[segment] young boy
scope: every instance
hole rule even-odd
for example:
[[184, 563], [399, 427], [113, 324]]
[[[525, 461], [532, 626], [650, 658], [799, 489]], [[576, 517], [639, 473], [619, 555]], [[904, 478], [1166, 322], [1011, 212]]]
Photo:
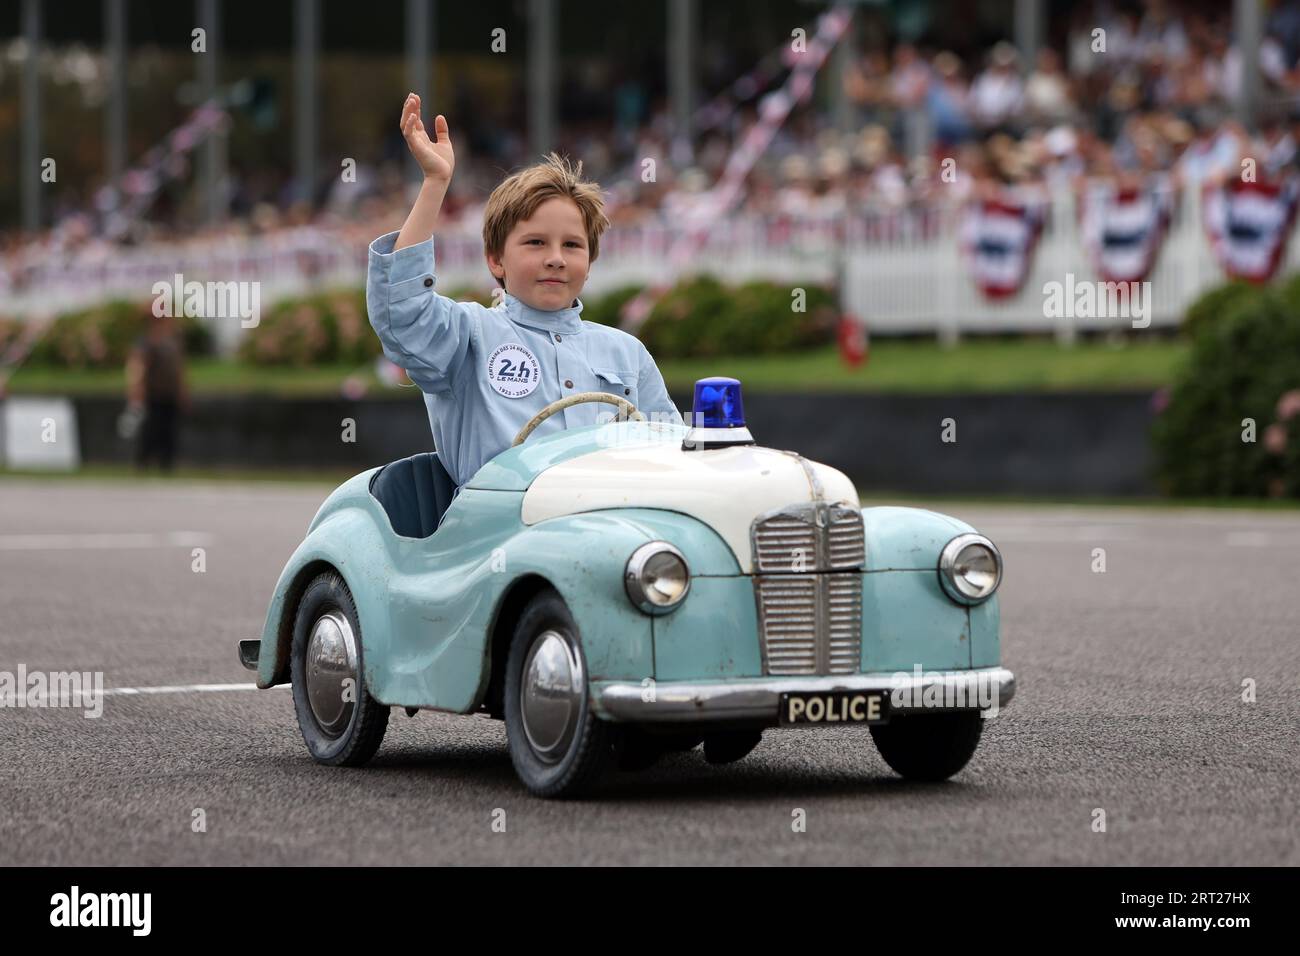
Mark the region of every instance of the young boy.
[[[639, 340], [623, 331], [581, 320], [580, 292], [598, 253], [599, 237], [609, 225], [598, 185], [581, 180], [581, 162], [574, 169], [556, 155], [512, 175], [493, 191], [486, 206], [483, 233], [487, 267], [504, 288], [503, 302], [492, 308], [450, 300], [435, 291], [433, 230], [455, 166], [446, 118], [436, 116], [434, 141], [429, 138], [420, 118], [420, 97], [410, 93], [402, 110], [401, 131], [426, 177], [415, 204], [401, 230], [378, 238], [370, 245], [367, 284], [368, 315], [387, 355], [423, 390], [438, 455], [459, 489], [484, 463], [508, 448], [519, 430], [542, 408], [564, 397], [586, 391], [604, 391], [627, 399], [651, 420], [683, 423], [652, 357]], [[583, 403], [556, 413], [533, 432], [538, 435], [595, 424], [618, 410], [608, 403]]]

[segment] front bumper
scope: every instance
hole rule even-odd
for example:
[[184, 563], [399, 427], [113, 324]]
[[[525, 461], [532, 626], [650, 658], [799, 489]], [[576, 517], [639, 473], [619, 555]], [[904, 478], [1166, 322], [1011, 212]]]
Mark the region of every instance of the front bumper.
[[751, 678], [725, 681], [669, 681], [637, 683], [619, 681], [591, 682], [591, 704], [596, 713], [608, 721], [638, 723], [670, 723], [739, 722], [777, 726], [782, 693], [855, 692], [888, 691], [891, 714], [983, 709], [992, 711], [994, 699], [999, 710], [1010, 702], [1015, 692], [1015, 676], [1003, 667], [959, 671], [883, 673], [827, 676]]

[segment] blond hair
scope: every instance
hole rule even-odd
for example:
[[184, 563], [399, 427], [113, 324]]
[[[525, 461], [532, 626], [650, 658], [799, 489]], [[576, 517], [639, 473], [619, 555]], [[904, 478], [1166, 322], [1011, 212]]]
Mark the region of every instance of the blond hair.
[[599, 185], [582, 179], [583, 163], [579, 160], [575, 165], [552, 151], [544, 161], [514, 173], [496, 187], [489, 197], [484, 214], [483, 239], [486, 252], [499, 259], [502, 255], [507, 237], [516, 224], [531, 217], [541, 204], [552, 198], [569, 198], [577, 205], [584, 222], [588, 244], [589, 260], [594, 262], [598, 256], [600, 235], [610, 226]]

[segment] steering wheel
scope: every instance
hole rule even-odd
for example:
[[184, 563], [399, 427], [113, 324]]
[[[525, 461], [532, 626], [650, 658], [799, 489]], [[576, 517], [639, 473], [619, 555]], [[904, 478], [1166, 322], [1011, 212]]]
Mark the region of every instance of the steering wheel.
[[612, 404], [618, 407], [621, 413], [625, 413], [628, 421], [644, 421], [645, 417], [632, 403], [621, 397], [604, 392], [589, 391], [579, 393], [560, 399], [549, 404], [535, 415], [519, 432], [514, 439], [511, 448], [520, 445], [543, 422], [557, 412], [574, 405], [595, 402]]

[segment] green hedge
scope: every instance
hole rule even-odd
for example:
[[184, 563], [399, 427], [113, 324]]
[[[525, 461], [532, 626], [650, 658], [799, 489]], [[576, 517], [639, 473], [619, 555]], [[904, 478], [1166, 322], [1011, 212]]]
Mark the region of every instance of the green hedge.
[[279, 301], [263, 313], [257, 326], [247, 331], [241, 339], [238, 354], [241, 360], [258, 365], [308, 366], [317, 364], [349, 362], [361, 364], [379, 355], [381, 351], [379, 343], [367, 319], [364, 289], [344, 289]]
[[[686, 279], [659, 299], [640, 330], [640, 336], [655, 359], [708, 358], [719, 356], [773, 354], [819, 347], [834, 341], [839, 315], [835, 296], [829, 290], [813, 285], [795, 286], [756, 281], [736, 287], [725, 286], [710, 276]], [[803, 288], [803, 302], [797, 302], [793, 289]], [[795, 311], [795, 305], [802, 305], [802, 311]]]
[[[238, 356], [241, 360], [258, 365], [275, 365], [304, 366], [345, 363], [363, 364], [380, 355], [382, 350], [378, 339], [368, 321], [364, 288], [336, 290], [305, 297], [279, 301], [261, 317], [260, 323], [241, 338]], [[493, 305], [490, 291], [479, 288], [456, 288], [445, 294], [458, 301], [475, 301], [488, 306]]]
[[[640, 330], [640, 336], [656, 359], [763, 354], [818, 347], [833, 341], [839, 313], [833, 293], [821, 287], [806, 285], [802, 312], [795, 312], [792, 287], [760, 281], [730, 288], [708, 277], [684, 281], [661, 298]], [[365, 317], [364, 289], [281, 301], [264, 314], [259, 325], [242, 339], [239, 358], [257, 364], [307, 365], [330, 362], [360, 362], [380, 354], [380, 346]], [[624, 305], [643, 290], [640, 285], [630, 285], [584, 300], [582, 318], [597, 324], [619, 326]], [[475, 301], [492, 306], [491, 290], [468, 287], [448, 290], [445, 294], [458, 301]]]
[[[759, 281], [731, 287], [706, 276], [682, 281], [659, 300], [638, 333], [656, 359], [773, 354], [822, 346], [833, 341], [839, 312], [834, 296], [827, 288], [804, 284], [804, 302], [797, 303], [792, 286]], [[381, 346], [367, 319], [364, 288], [345, 288], [277, 302], [264, 311], [257, 326], [247, 331], [240, 340], [239, 360], [256, 365], [305, 367], [319, 364], [366, 363], [381, 354]], [[62, 316], [36, 346], [29, 361], [32, 365], [77, 368], [122, 366], [132, 343], [143, 333], [150, 305], [114, 302]], [[619, 326], [622, 309], [644, 287], [630, 284], [584, 301], [583, 319], [603, 325]], [[212, 336], [197, 318], [181, 318], [189, 356], [212, 354]], [[447, 291], [450, 298], [493, 305], [491, 289], [466, 287]], [[0, 320], [0, 350], [22, 330], [17, 322]]]
[[601, 325], [617, 327], [621, 325], [621, 314], [625, 305], [643, 291], [644, 285], [632, 284], [617, 288], [598, 297], [590, 297], [583, 301], [582, 319]]
[[[1262, 288], [1232, 284], [1209, 292], [1190, 308], [1185, 327], [1192, 338], [1192, 354], [1169, 392], [1168, 401], [1152, 429], [1159, 481], [1166, 492], [1181, 496], [1300, 496], [1300, 408], [1300, 328], [1300, 275], [1279, 286]], [[1247, 419], [1254, 421], [1254, 442], [1249, 439]]]
[[1200, 296], [1188, 309], [1181, 326], [1184, 334], [1193, 338], [1199, 330], [1231, 310], [1238, 302], [1248, 299], [1256, 293], [1259, 287], [1241, 280], [1234, 280], [1210, 290]]
[[[119, 300], [61, 315], [38, 340], [25, 363], [36, 367], [87, 368], [110, 368], [123, 366], [132, 346], [146, 332], [153, 302], [139, 303]], [[213, 337], [199, 319], [183, 317], [177, 320], [185, 341], [186, 353], [191, 356], [212, 355]], [[0, 351], [21, 332], [21, 325], [14, 321], [0, 322]]]

